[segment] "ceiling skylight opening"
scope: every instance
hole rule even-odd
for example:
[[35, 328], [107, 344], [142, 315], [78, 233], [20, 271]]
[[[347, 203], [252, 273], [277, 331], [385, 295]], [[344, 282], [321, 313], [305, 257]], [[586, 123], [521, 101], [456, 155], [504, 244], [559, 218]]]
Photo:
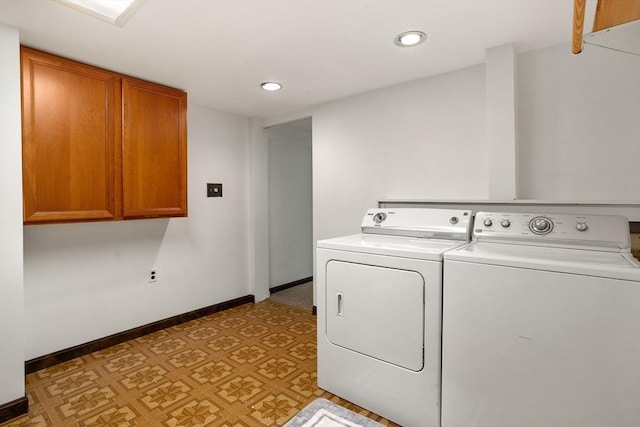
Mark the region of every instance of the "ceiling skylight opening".
[[427, 36], [424, 32], [418, 31], [408, 31], [403, 33], [402, 33], [395, 37], [394, 42], [397, 46], [404, 47], [410, 47], [415, 46], [422, 43], [426, 40]]
[[264, 82], [260, 84], [261, 88], [266, 91], [277, 91], [281, 89], [282, 89], [282, 84], [281, 84], [277, 82]]
[[138, 9], [144, 0], [53, 0], [76, 10], [94, 17], [108, 22], [121, 28], [131, 16], [134, 11]]

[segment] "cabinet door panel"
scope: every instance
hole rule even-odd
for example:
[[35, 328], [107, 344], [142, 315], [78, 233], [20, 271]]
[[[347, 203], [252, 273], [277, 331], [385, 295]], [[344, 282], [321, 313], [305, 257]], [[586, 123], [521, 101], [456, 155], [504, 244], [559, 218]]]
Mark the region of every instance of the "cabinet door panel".
[[114, 219], [121, 215], [116, 172], [116, 144], [120, 144], [120, 137], [115, 130], [119, 127], [120, 107], [118, 102], [120, 86], [119, 77], [115, 74], [22, 47], [23, 121], [23, 169], [24, 223]]
[[124, 115], [123, 113], [123, 216], [127, 218], [161, 216], [187, 216], [187, 194], [186, 107], [187, 96], [185, 92], [134, 79], [124, 78], [122, 84]]

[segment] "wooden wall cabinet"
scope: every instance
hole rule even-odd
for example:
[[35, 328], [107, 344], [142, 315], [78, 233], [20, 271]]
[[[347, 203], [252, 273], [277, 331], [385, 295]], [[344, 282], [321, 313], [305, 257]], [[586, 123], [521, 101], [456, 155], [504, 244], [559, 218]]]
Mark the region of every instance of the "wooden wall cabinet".
[[123, 193], [123, 217], [128, 218], [159, 216], [186, 216], [187, 206], [186, 98], [186, 93], [135, 79], [126, 78], [122, 79], [123, 107], [123, 126], [124, 126], [122, 151]]
[[70, 220], [111, 220], [121, 216], [119, 176], [116, 172], [121, 138], [119, 131], [121, 121], [120, 94], [120, 77], [116, 74], [23, 48], [21, 53], [22, 69], [23, 141], [23, 193], [25, 222], [50, 222]]
[[186, 110], [187, 94], [182, 91], [150, 83], [27, 48], [21, 47], [22, 75], [23, 133], [23, 195], [25, 224], [183, 216], [187, 215], [187, 179]]

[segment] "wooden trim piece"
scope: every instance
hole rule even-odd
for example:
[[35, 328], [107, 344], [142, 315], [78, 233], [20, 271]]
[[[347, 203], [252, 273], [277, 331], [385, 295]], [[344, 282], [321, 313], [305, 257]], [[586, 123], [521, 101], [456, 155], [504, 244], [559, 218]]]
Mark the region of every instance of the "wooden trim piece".
[[4, 422], [22, 415], [28, 413], [28, 408], [29, 404], [27, 396], [22, 397], [4, 404], [0, 405], [0, 423]]
[[247, 295], [238, 298], [192, 311], [161, 320], [145, 325], [79, 345], [53, 353], [35, 358], [25, 362], [25, 372], [28, 374], [78, 357], [116, 345], [120, 343], [171, 327], [205, 316], [249, 303], [254, 303], [255, 299], [254, 295]]
[[584, 30], [585, 11], [586, 5], [586, 0], [574, 0], [573, 30], [572, 45], [572, 54], [579, 54], [582, 50], [582, 42]]
[[313, 276], [312, 276], [305, 278], [301, 279], [281, 285], [270, 288], [270, 294], [271, 294], [291, 288], [302, 284], [307, 283], [313, 280]]
[[598, 0], [595, 15], [593, 27], [593, 32], [602, 30], [636, 20], [640, 19], [640, 0]]

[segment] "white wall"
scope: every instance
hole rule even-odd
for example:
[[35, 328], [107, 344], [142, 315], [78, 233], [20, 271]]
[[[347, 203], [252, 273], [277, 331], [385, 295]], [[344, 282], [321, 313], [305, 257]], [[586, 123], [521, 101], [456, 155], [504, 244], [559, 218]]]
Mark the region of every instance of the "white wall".
[[570, 44], [566, 43], [544, 49], [521, 54], [518, 58], [518, 102], [520, 151], [518, 170], [520, 199], [563, 200], [640, 200], [640, 57], [586, 45], [581, 55], [570, 54]]
[[269, 207], [269, 287], [274, 287], [312, 276], [313, 272], [312, 203], [312, 139], [311, 132], [287, 125], [283, 125], [268, 129]]
[[[189, 104], [188, 123], [189, 188], [188, 192], [189, 218], [160, 219], [95, 223], [30, 226], [24, 227], [25, 267], [25, 310], [26, 360], [172, 316], [250, 294], [248, 251], [249, 123], [248, 118]], [[223, 198], [206, 198], [206, 182], [223, 183]], [[159, 281], [152, 284], [147, 282], [148, 270], [154, 267], [158, 269]]]
[[358, 232], [364, 214], [368, 208], [375, 207], [379, 199], [417, 198], [422, 199], [483, 199], [487, 197], [487, 168], [485, 132], [485, 67], [480, 65], [454, 72], [366, 93], [319, 106], [313, 113], [313, 149], [314, 239], [319, 239]]
[[0, 237], [0, 304], [0, 405], [10, 402], [25, 395], [24, 382], [23, 285], [22, 195], [20, 90], [19, 45], [19, 34], [17, 29], [0, 24]]

